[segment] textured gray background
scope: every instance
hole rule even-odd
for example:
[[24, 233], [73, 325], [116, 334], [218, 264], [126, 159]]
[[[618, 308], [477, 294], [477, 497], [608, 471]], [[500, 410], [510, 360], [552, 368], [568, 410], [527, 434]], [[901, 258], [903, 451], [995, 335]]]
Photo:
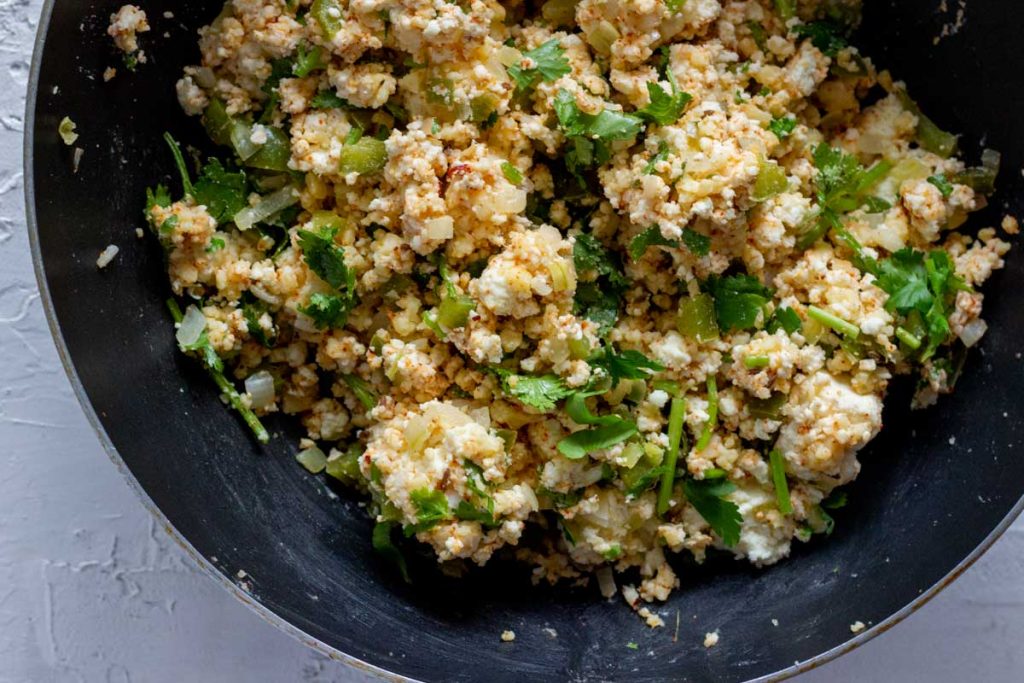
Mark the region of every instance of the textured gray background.
[[[0, 0], [0, 682], [105, 681], [112, 683], [198, 681], [362, 681], [366, 679], [306, 648], [261, 620], [198, 570], [155, 524], [107, 458], [75, 400], [52, 343], [33, 276], [23, 210], [22, 144], [24, 97], [29, 71], [31, 44], [40, 7], [39, 0]], [[1024, 523], [1018, 523], [966, 575], [906, 622], [848, 656], [797, 679], [802, 683], [829, 681], [1021, 681], [1024, 674]]]

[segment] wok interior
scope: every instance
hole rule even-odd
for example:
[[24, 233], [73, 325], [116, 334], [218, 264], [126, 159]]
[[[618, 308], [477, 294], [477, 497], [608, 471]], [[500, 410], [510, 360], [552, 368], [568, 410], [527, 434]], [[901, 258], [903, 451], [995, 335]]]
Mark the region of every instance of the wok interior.
[[[700, 566], [679, 560], [682, 587], [660, 610], [669, 626], [652, 631], [619, 602], [608, 604], [592, 589], [530, 587], [528, 568], [506, 562], [472, 572], [466, 579], [444, 578], [429, 558], [412, 556], [413, 585], [407, 585], [369, 549], [370, 522], [355, 496], [308, 475], [292, 459], [299, 430], [286, 419], [270, 423], [277, 437], [260, 449], [234, 415], [219, 405], [214, 387], [193, 363], [177, 354], [163, 302], [169, 292], [156, 242], [136, 239], [145, 187], [170, 180], [173, 166], [160, 137], [166, 129], [190, 144], [205, 145], [198, 123], [180, 113], [172, 86], [184, 64], [195, 62], [195, 30], [218, 13], [219, 2], [152, 0], [144, 6], [153, 19], [171, 10], [175, 19], [157, 19], [154, 34], [167, 30], [171, 37], [150, 41], [150, 63], [107, 84], [98, 75], [118, 59], [104, 33], [107, 17], [122, 3], [55, 1], [40, 69], [30, 160], [40, 253], [63, 341], [94, 410], [132, 476], [181, 535], [228, 578], [245, 569], [252, 596], [270, 611], [328, 646], [390, 671], [430, 680], [513, 679], [742, 680], [779, 671], [844, 644], [854, 621], [879, 624], [914, 600], [959, 564], [998, 526], [1024, 492], [1024, 460], [1013, 456], [1021, 438], [1016, 420], [1024, 391], [1016, 338], [1024, 327], [1024, 308], [1014, 306], [1012, 284], [1021, 277], [1024, 261], [1014, 253], [986, 287], [985, 316], [991, 327], [980, 352], [973, 352], [957, 392], [929, 411], [910, 413], [908, 388], [897, 386], [888, 397], [884, 432], [861, 455], [864, 466], [831, 537], [795, 547], [792, 559], [762, 571], [718, 557]], [[1017, 31], [1024, 9], [1002, 2], [973, 3], [960, 32], [932, 43], [953, 14], [938, 12], [938, 0], [869, 2], [857, 44], [880, 65], [906, 81], [925, 111], [945, 129], [961, 132], [966, 161], [975, 163], [982, 144], [1003, 151], [1004, 169], [992, 207], [972, 220], [975, 227], [997, 224], [1003, 212], [1019, 210], [1022, 120], [1011, 113], [1021, 101]], [[75, 174], [71, 154], [54, 133], [65, 114], [77, 121], [84, 155]], [[95, 257], [110, 242], [122, 247], [114, 266], [97, 272]], [[722, 637], [717, 647], [705, 651], [702, 634], [717, 629]], [[514, 644], [501, 643], [499, 634], [510, 627], [518, 635]]]

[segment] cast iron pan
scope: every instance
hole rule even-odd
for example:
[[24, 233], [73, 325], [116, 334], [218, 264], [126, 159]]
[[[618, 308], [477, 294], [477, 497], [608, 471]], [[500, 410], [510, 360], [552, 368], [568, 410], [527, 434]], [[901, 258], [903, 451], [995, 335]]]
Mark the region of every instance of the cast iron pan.
[[[194, 363], [176, 352], [164, 300], [168, 292], [159, 249], [151, 239], [137, 239], [145, 187], [171, 181], [172, 165], [160, 137], [166, 129], [192, 145], [204, 142], [199, 125], [179, 112], [172, 87], [183, 65], [198, 61], [194, 31], [218, 13], [219, 0], [142, 0], [155, 29], [143, 37], [150, 63], [103, 83], [103, 68], [120, 63], [103, 31], [119, 1], [50, 0], [43, 11], [28, 103], [25, 177], [29, 223], [39, 281], [57, 344], [82, 403], [117, 465], [197, 560], [268, 619], [323, 650], [360, 666], [421, 680], [743, 680], [792, 674], [848, 650], [903, 618], [978, 557], [1020, 510], [1024, 481], [1020, 416], [1024, 395], [1020, 338], [1024, 328], [1024, 308], [1018, 303], [1024, 260], [1016, 251], [986, 287], [985, 315], [992, 329], [972, 356], [956, 393], [929, 411], [910, 413], [907, 387], [893, 389], [882, 434], [863, 454], [864, 467], [832, 536], [796, 545], [792, 559], [762, 571], [720, 558], [700, 566], [679, 562], [683, 585], [661, 609], [668, 626], [651, 631], [619, 600], [609, 604], [590, 591], [530, 587], [527, 569], [509, 563], [490, 566], [461, 581], [441, 577], [428, 558], [413, 559], [414, 585], [406, 585], [370, 550], [370, 523], [352, 495], [329, 490], [294, 463], [296, 429], [286, 421], [270, 423], [276, 435], [268, 447], [258, 448], [238, 419], [218, 402], [215, 389]], [[1020, 32], [1024, 9], [1019, 3], [974, 0], [959, 33], [932, 44], [953, 12], [940, 13], [938, 0], [868, 1], [859, 43], [880, 65], [891, 67], [942, 127], [962, 132], [966, 158], [975, 164], [982, 143], [1003, 151], [1004, 169], [993, 208], [972, 220], [975, 227], [996, 224], [1003, 211], [1021, 209], [1024, 90]], [[65, 114], [78, 122], [84, 154], [78, 173], [55, 131]], [[122, 248], [113, 266], [98, 272], [94, 259], [109, 242]], [[705, 651], [702, 635], [719, 630], [718, 646]], [[849, 626], [858, 619], [873, 627], [854, 638]], [[499, 634], [510, 627], [518, 634], [514, 644], [501, 643]]]

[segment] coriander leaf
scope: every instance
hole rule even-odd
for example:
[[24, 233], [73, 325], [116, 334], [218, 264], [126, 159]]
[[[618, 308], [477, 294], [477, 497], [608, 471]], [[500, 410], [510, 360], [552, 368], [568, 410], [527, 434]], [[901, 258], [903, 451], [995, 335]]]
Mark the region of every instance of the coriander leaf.
[[657, 83], [652, 81], [647, 82], [646, 86], [649, 94], [650, 102], [646, 107], [637, 110], [636, 114], [646, 120], [662, 125], [674, 124], [680, 117], [692, 98], [688, 93], [679, 91], [674, 79], [671, 79], [672, 93], [668, 92]]
[[927, 178], [927, 181], [939, 190], [943, 197], [949, 197], [953, 191], [953, 185], [949, 182], [944, 174], [936, 174]]
[[649, 160], [642, 171], [642, 175], [649, 175], [655, 173], [657, 164], [668, 159], [669, 153], [669, 147], [666, 141], [659, 141], [657, 152]]
[[631, 258], [636, 261], [641, 259], [649, 247], [654, 246], [666, 246], [676, 248], [680, 245], [678, 241], [664, 238], [660, 230], [657, 225], [652, 225], [637, 235], [630, 241], [628, 249]]
[[674, 14], [679, 12], [685, 5], [687, 0], [665, 0], [665, 4], [668, 9]]
[[884, 306], [889, 311], [896, 310], [904, 314], [916, 309], [924, 312], [930, 307], [932, 295], [929, 290], [927, 275], [924, 264], [924, 254], [908, 247], [895, 251], [889, 258], [879, 262], [879, 272], [876, 282], [878, 287], [890, 294]]
[[683, 242], [690, 252], [699, 257], [705, 256], [710, 252], [711, 241], [710, 237], [689, 228], [683, 228], [682, 235]]
[[843, 28], [831, 22], [820, 21], [796, 26], [792, 29], [792, 33], [800, 37], [810, 38], [813, 45], [826, 55], [830, 57], [836, 57], [840, 50], [848, 46], [848, 42], [843, 35]]
[[526, 90], [534, 86], [540, 80], [551, 82], [571, 72], [571, 68], [558, 39], [554, 38], [534, 49], [524, 52], [522, 60], [517, 64], [507, 68], [508, 74], [516, 84], [517, 90]]
[[318, 329], [329, 329], [343, 327], [346, 323], [348, 314], [352, 307], [347, 299], [339, 295], [333, 294], [326, 294], [317, 292], [311, 295], [309, 303], [298, 307], [298, 311], [311, 318]]
[[605, 141], [631, 138], [640, 132], [643, 127], [641, 121], [635, 116], [612, 110], [605, 109], [596, 115], [585, 115], [587, 123], [586, 134], [591, 137], [595, 137]]
[[276, 343], [276, 332], [272, 323], [269, 337], [266, 330], [264, 330], [260, 323], [261, 318], [267, 312], [266, 307], [262, 302], [256, 301], [244, 303], [242, 307], [243, 315], [249, 336], [258, 343], [267, 348], [272, 348]]
[[489, 369], [500, 379], [503, 392], [524, 404], [545, 412], [554, 410], [556, 402], [568, 397], [574, 392], [566, 386], [561, 378], [551, 374], [539, 376], [520, 375], [498, 367]]
[[371, 410], [377, 405], [377, 396], [367, 382], [358, 376], [353, 374], [341, 374], [343, 380], [366, 410]]
[[[475, 521], [480, 522], [483, 526], [492, 528], [501, 525], [494, 519], [493, 510], [478, 509], [466, 501], [460, 500], [454, 513], [456, 518], [463, 521]], [[491, 501], [491, 506], [493, 509], [493, 501]]]
[[574, 265], [577, 271], [595, 271], [600, 276], [607, 276], [613, 283], [627, 286], [628, 282], [616, 263], [600, 241], [592, 235], [587, 233], [576, 234], [573, 250]]
[[826, 509], [839, 509], [846, 506], [848, 499], [848, 495], [846, 491], [838, 490], [833, 490], [825, 499], [821, 501], [820, 506]]
[[775, 310], [772, 317], [766, 326], [766, 330], [773, 335], [780, 328], [785, 330], [788, 334], [792, 334], [798, 331], [802, 328], [802, 322], [798, 315], [792, 308], [786, 307], [780, 307]]
[[168, 189], [163, 184], [159, 184], [154, 188], [146, 188], [146, 202], [145, 213], [147, 220], [151, 220], [151, 213], [153, 208], [158, 206], [162, 208], [168, 208], [172, 202]]
[[205, 205], [209, 214], [219, 223], [231, 220], [235, 214], [248, 206], [249, 185], [244, 171], [230, 172], [224, 169], [220, 161], [212, 158], [202, 170], [194, 185], [193, 196], [197, 204]]
[[868, 196], [864, 202], [864, 208], [869, 213], [879, 213], [887, 211], [892, 207], [892, 204], [886, 200], [875, 196]]
[[686, 479], [684, 483], [684, 491], [688, 500], [721, 539], [726, 546], [735, 546], [739, 541], [742, 522], [742, 517], [736, 504], [724, 498], [736, 490], [736, 486], [724, 478], [722, 479], [702, 480]]
[[604, 289], [596, 282], [583, 282], [578, 284], [574, 300], [575, 304], [574, 309], [575, 313], [596, 323], [599, 327], [599, 334], [604, 335], [613, 327], [618, 318], [619, 307], [621, 300], [621, 291], [606, 284]]
[[410, 499], [417, 510], [417, 523], [406, 526], [404, 532], [407, 537], [429, 529], [441, 522], [450, 519], [452, 515], [445, 494], [441, 491], [425, 488], [413, 490], [410, 494]]
[[508, 181], [513, 184], [516, 185], [520, 184], [523, 180], [523, 176], [516, 166], [506, 161], [507, 162], [502, 162], [501, 167], [503, 174]]
[[323, 70], [326, 66], [323, 55], [323, 49], [319, 46], [309, 46], [301, 43], [298, 47], [294, 63], [292, 67], [292, 73], [297, 77], [305, 77], [314, 71]]
[[578, 273], [596, 272], [597, 280], [578, 282], [574, 299], [576, 313], [597, 323], [600, 327], [601, 334], [607, 333], [617, 320], [620, 301], [623, 293], [630, 283], [622, 273], [617, 263], [600, 242], [590, 234], [580, 233], [575, 238], [573, 254], [575, 267]]
[[391, 538], [393, 529], [397, 526], [397, 522], [378, 522], [373, 529], [371, 540], [373, 549], [396, 564], [403, 578], [406, 583], [411, 583], [405, 559], [399, 550], [393, 543]]
[[786, 116], [781, 117], [774, 117], [768, 126], [768, 130], [774, 134], [781, 140], [791, 135], [796, 126], [797, 122], [796, 117]]
[[611, 447], [629, 438], [637, 433], [637, 427], [635, 422], [619, 418], [616, 422], [600, 425], [572, 433], [558, 442], [557, 448], [566, 458], [574, 460], [579, 459], [591, 452]]
[[316, 109], [348, 108], [350, 105], [347, 101], [338, 96], [334, 91], [324, 90], [317, 93], [310, 102], [311, 108]]
[[638, 380], [647, 380], [650, 374], [663, 371], [665, 367], [635, 350], [626, 350], [618, 353], [609, 347], [605, 347], [597, 354], [586, 361], [592, 366], [604, 370], [613, 382], [613, 386], [623, 379]]
[[615, 140], [631, 139], [642, 130], [642, 120], [634, 115], [606, 109], [597, 114], [588, 114], [580, 111], [573, 95], [564, 89], [560, 89], [555, 98], [553, 106], [561, 128], [568, 139], [569, 148], [565, 155], [565, 162], [569, 171], [574, 174], [582, 187], [586, 187], [586, 181], [582, 174], [582, 170], [606, 163], [611, 158], [611, 149], [609, 143]]
[[711, 276], [701, 287], [714, 298], [716, 318], [720, 329], [728, 331], [754, 328], [763, 308], [771, 300], [772, 290], [761, 283], [756, 277], [746, 274], [741, 274], [724, 277]]
[[660, 466], [654, 467], [642, 472], [639, 476], [630, 477], [625, 491], [628, 498], [636, 498], [653, 485], [661, 480], [666, 468]]
[[298, 230], [299, 243], [304, 255], [304, 260], [313, 272], [334, 288], [351, 293], [355, 292], [355, 273], [347, 267], [344, 258], [344, 249], [334, 243], [333, 238], [335, 230], [331, 229], [319, 234], [305, 230]]

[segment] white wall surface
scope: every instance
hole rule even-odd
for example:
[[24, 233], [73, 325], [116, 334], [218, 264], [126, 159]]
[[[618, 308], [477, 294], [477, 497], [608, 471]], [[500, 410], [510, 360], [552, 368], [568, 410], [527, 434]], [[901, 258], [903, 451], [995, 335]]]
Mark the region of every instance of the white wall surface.
[[[314, 681], [363, 681], [368, 680], [298, 643], [266, 623], [204, 575], [156, 525], [107, 458], [77, 404], [54, 350], [33, 276], [23, 210], [22, 145], [24, 94], [28, 79], [31, 43], [40, 9], [40, 0], [0, 0], [0, 683], [99, 682]], [[860, 681], [1005, 682], [1024, 681], [1024, 525], [1018, 522], [968, 574], [906, 622], [844, 658], [797, 679], [800, 683]]]

